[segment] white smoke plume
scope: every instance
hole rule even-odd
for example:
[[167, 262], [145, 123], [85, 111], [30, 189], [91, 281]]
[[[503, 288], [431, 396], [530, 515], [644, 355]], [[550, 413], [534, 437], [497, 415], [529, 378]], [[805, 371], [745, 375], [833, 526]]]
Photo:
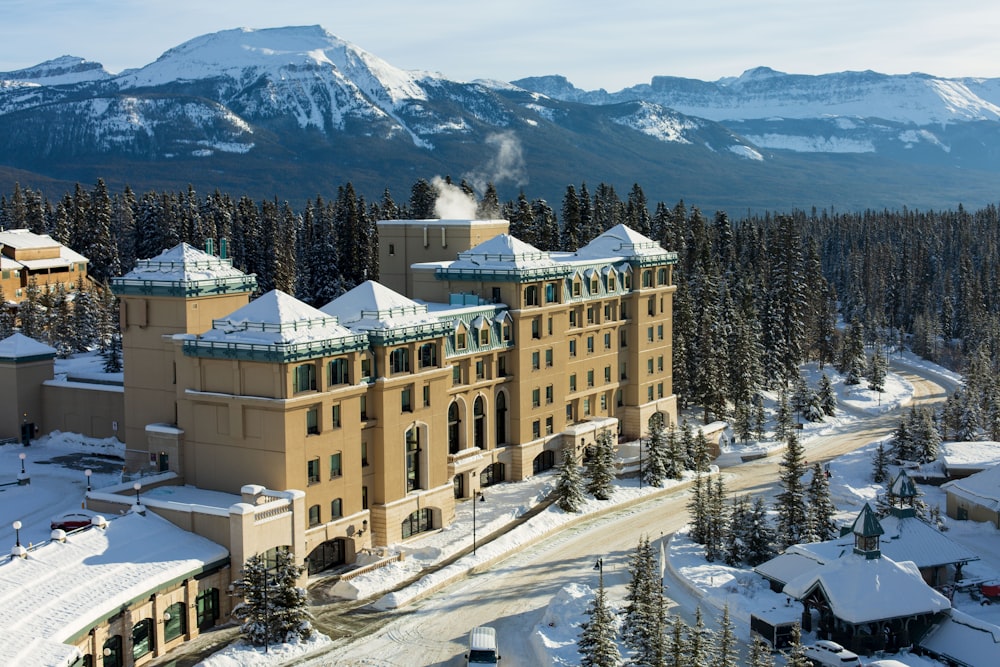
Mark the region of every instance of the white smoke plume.
[[435, 205], [435, 214], [441, 219], [450, 219], [467, 220], [475, 219], [477, 206], [475, 198], [468, 195], [457, 186], [447, 182], [439, 176], [435, 176], [430, 183], [436, 189], [438, 196]]
[[464, 177], [479, 194], [485, 192], [487, 185], [491, 182], [496, 186], [505, 181], [510, 181], [516, 186], [522, 186], [528, 183], [526, 168], [521, 145], [514, 131], [507, 131], [489, 135], [485, 141], [487, 145], [496, 148], [496, 154], [484, 165], [468, 173]]

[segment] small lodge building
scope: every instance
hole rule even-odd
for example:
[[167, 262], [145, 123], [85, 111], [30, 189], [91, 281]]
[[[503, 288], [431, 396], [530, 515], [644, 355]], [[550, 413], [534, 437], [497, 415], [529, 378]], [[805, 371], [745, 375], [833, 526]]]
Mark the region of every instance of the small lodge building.
[[996, 465], [963, 478], [953, 480], [942, 485], [942, 489], [946, 494], [946, 516], [959, 520], [970, 520], [980, 522], [989, 522], [1000, 529], [1000, 465]]
[[897, 561], [881, 552], [887, 532], [870, 506], [866, 504], [850, 528], [852, 548], [848, 549], [842, 538], [821, 543], [832, 557], [821, 557], [804, 549], [818, 545], [796, 545], [785, 553], [754, 569], [772, 582], [772, 589], [781, 580], [780, 591], [803, 604], [802, 629], [807, 632], [815, 629], [820, 638], [833, 640], [858, 653], [868, 653], [912, 645], [951, 608], [948, 598], [927, 585], [918, 567], [911, 561]]

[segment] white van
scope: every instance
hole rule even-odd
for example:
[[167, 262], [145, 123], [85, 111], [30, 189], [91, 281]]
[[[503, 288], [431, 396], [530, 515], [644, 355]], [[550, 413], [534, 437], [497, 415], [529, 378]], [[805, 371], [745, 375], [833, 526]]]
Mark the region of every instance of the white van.
[[814, 664], [833, 667], [860, 667], [861, 663], [858, 656], [835, 642], [826, 640], [820, 640], [813, 644], [805, 647], [805, 654]]
[[469, 651], [466, 655], [466, 667], [473, 667], [479, 665], [496, 665], [500, 659], [497, 646], [495, 629], [487, 626], [478, 626], [471, 630], [469, 636]]

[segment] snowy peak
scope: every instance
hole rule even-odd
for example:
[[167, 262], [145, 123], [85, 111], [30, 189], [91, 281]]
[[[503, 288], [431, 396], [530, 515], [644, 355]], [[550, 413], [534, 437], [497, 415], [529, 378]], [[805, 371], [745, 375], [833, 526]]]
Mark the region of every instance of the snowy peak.
[[0, 81], [25, 83], [50, 86], [69, 85], [80, 83], [105, 80], [111, 78], [111, 74], [107, 72], [100, 63], [88, 61], [74, 56], [65, 55], [22, 70], [0, 73]]
[[124, 87], [154, 86], [225, 77], [247, 86], [262, 76], [275, 83], [290, 79], [331, 77], [343, 84], [353, 83], [366, 93], [394, 101], [411, 98], [423, 98], [423, 92], [416, 82], [417, 76], [395, 67], [352, 44], [338, 38], [317, 25], [313, 26], [263, 29], [238, 28], [200, 36], [167, 51], [152, 64], [129, 73], [120, 80]]

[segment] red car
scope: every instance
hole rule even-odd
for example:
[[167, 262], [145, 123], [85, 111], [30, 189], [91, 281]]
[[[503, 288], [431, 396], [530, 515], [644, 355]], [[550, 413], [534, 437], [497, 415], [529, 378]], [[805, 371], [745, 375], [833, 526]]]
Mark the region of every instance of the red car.
[[51, 530], [61, 529], [67, 532], [92, 525], [91, 524], [91, 519], [96, 516], [96, 512], [81, 509], [65, 513], [58, 515], [51, 520], [50, 527]]

